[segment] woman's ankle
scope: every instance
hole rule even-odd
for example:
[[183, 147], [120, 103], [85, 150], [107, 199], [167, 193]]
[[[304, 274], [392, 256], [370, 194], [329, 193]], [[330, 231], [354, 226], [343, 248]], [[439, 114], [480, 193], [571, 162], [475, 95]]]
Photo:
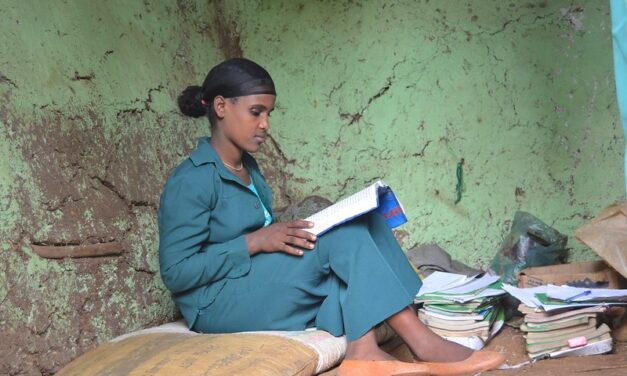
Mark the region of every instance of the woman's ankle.
[[345, 359], [362, 360], [394, 360], [396, 359], [379, 348], [373, 331], [370, 331], [357, 340], [348, 342]]
[[397, 360], [396, 358], [377, 347], [373, 348], [359, 347], [361, 348], [352, 348], [354, 349], [347, 348], [345, 359], [358, 360]]

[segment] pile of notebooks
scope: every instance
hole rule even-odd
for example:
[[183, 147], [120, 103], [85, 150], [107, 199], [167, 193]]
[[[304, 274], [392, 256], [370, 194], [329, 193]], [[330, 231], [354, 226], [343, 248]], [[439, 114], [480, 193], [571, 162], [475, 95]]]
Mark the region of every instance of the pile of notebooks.
[[603, 354], [611, 351], [613, 346], [609, 327], [598, 320], [598, 314], [604, 312], [608, 305], [625, 305], [624, 299], [627, 295], [627, 290], [593, 289], [585, 289], [552, 285], [523, 289], [503, 284], [504, 289], [522, 302], [518, 309], [525, 315], [521, 328], [525, 333], [527, 354], [533, 359]]
[[605, 307], [600, 306], [575, 309], [569, 309], [565, 311], [536, 312], [533, 308], [522, 305], [518, 309], [525, 314], [521, 330], [525, 332], [526, 344], [526, 351], [531, 359], [550, 357], [555, 358], [564, 356], [601, 354], [612, 350], [612, 341], [609, 327], [604, 324], [598, 325], [597, 314], [604, 311]]
[[500, 287], [499, 277], [490, 275], [468, 277], [460, 274], [435, 272], [424, 280], [422, 286], [415, 299], [415, 303], [421, 304], [418, 313], [420, 320], [434, 332], [447, 339], [474, 349], [481, 349], [489, 339], [493, 337], [503, 325], [504, 319], [504, 313], [500, 306], [500, 297], [506, 293]]

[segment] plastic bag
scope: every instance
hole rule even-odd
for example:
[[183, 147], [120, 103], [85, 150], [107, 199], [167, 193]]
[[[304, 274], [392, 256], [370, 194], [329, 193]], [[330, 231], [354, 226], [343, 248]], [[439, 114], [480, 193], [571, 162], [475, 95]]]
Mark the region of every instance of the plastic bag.
[[510, 232], [503, 242], [490, 266], [490, 271], [500, 275], [503, 282], [517, 286], [517, 276], [520, 271], [528, 267], [542, 266], [563, 263], [567, 254], [566, 246], [568, 238], [529, 213], [519, 211], [515, 215]]

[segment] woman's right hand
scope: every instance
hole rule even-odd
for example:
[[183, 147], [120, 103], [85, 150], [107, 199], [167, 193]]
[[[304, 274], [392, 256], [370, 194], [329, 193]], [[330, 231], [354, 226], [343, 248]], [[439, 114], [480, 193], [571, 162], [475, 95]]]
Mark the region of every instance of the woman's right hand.
[[303, 249], [309, 250], [314, 248], [317, 236], [303, 229], [312, 228], [314, 223], [304, 220], [293, 220], [295, 221], [274, 223], [248, 234], [246, 238], [247, 247], [251, 256], [261, 252], [283, 252], [297, 256], [303, 256]]

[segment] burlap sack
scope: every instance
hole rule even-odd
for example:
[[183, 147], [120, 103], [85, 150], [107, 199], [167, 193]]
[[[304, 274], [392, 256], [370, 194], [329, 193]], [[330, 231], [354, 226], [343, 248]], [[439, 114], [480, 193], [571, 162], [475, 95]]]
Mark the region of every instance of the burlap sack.
[[269, 376], [286, 375], [308, 376], [313, 374], [316, 367], [317, 357], [315, 351], [303, 344], [291, 339], [272, 335], [242, 334], [194, 335], [178, 333], [151, 333], [127, 338], [118, 342], [110, 342], [102, 344], [71, 362], [58, 372], [57, 376], [100, 376], [109, 375], [162, 376], [183, 375], [187, 376], [204, 375], [265, 375]]

